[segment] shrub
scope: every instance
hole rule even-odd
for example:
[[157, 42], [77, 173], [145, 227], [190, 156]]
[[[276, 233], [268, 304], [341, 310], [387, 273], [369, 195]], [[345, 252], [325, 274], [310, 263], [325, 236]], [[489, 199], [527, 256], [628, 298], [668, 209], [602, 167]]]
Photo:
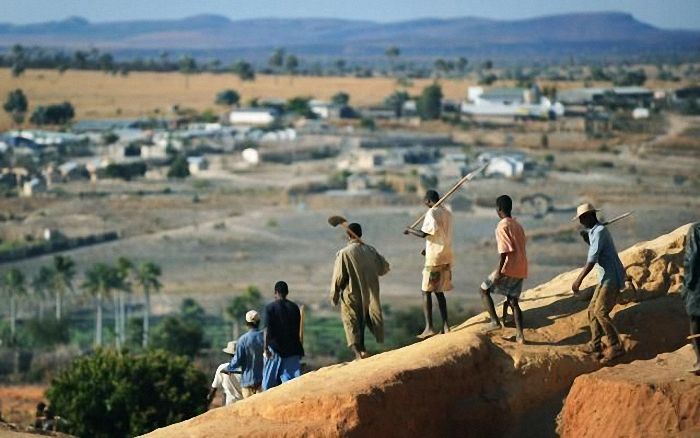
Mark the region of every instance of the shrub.
[[171, 164], [167, 174], [167, 178], [185, 178], [190, 175], [188, 162], [185, 156], [179, 155], [181, 156], [176, 157]]
[[140, 355], [121, 354], [113, 351], [98, 350], [93, 356], [78, 359], [56, 377], [47, 391], [47, 396], [56, 414], [66, 420], [66, 431], [77, 436], [104, 437], [123, 437], [140, 435], [157, 428], [187, 419], [206, 411], [206, 377], [185, 358], [175, 356], [162, 351], [153, 351]]

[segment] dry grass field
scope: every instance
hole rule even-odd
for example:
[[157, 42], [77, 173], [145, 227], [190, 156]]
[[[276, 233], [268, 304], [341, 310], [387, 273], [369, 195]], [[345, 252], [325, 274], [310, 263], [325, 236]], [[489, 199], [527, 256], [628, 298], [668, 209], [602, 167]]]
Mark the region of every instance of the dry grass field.
[[[37, 106], [69, 100], [76, 109], [76, 119], [93, 118], [120, 118], [141, 117], [167, 113], [173, 104], [201, 111], [210, 108], [215, 109], [214, 98], [217, 92], [229, 88], [238, 90], [244, 103], [254, 98], [290, 98], [296, 96], [309, 96], [319, 99], [328, 99], [341, 90], [351, 95], [351, 104], [360, 106], [378, 104], [399, 87], [394, 79], [383, 78], [327, 77], [298, 77], [259, 75], [251, 82], [242, 82], [232, 74], [198, 74], [187, 77], [179, 73], [134, 72], [125, 77], [93, 71], [67, 71], [61, 75], [55, 70], [27, 70], [20, 78], [13, 78], [8, 68], [0, 69], [0, 99], [4, 98], [11, 89], [21, 88], [29, 98], [30, 112]], [[476, 84], [476, 78], [461, 79], [441, 79], [440, 84], [447, 99], [461, 100], [466, 96], [467, 88]], [[413, 95], [419, 94], [426, 85], [433, 83], [431, 79], [413, 80], [408, 92]], [[550, 83], [542, 82], [541, 85], [554, 85], [559, 89], [584, 86], [581, 82], [564, 82]], [[655, 88], [667, 89], [679, 87], [680, 83], [655, 82], [647, 84]], [[0, 131], [11, 127], [11, 119], [3, 112], [0, 116]], [[495, 86], [513, 86], [512, 81], [499, 81]], [[607, 86], [595, 82], [594, 86]]]
[[[358, 105], [378, 104], [398, 87], [395, 80], [387, 78], [323, 77], [257, 76], [253, 82], [243, 82], [231, 74], [198, 74], [187, 77], [179, 73], [131, 73], [125, 77], [91, 71], [67, 71], [62, 75], [54, 70], [29, 70], [18, 78], [12, 78], [8, 69], [0, 69], [0, 96], [6, 96], [11, 89], [21, 88], [29, 98], [30, 109], [40, 105], [68, 100], [76, 107], [76, 118], [112, 118], [148, 116], [167, 113], [172, 105], [203, 110], [216, 107], [214, 99], [217, 92], [229, 88], [237, 90], [241, 95], [243, 103], [255, 98], [290, 98], [296, 96], [310, 96], [320, 99], [328, 99], [336, 93], [342, 91], [349, 93], [353, 104]], [[443, 80], [441, 84], [446, 98], [459, 99], [464, 98], [468, 85], [475, 85], [465, 80]], [[414, 80], [410, 93], [418, 94], [431, 80]], [[0, 130], [10, 128], [10, 120], [4, 112], [0, 118]]]

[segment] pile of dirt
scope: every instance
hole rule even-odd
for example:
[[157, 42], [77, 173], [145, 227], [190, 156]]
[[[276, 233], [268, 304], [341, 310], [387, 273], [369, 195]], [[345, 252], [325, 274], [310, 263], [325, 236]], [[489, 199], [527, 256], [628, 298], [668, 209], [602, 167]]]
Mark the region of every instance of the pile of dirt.
[[559, 431], [562, 437], [585, 438], [590, 437], [647, 436], [700, 436], [700, 378], [688, 372], [695, 359], [690, 345], [672, 353], [662, 354], [653, 359], [607, 368], [576, 378], [561, 413]]
[[[599, 370], [602, 364], [578, 350], [589, 338], [586, 313], [587, 301], [570, 293], [570, 287], [577, 274], [575, 269], [525, 293], [522, 298], [528, 345], [521, 346], [501, 338], [502, 333], [483, 334], [487, 317], [481, 314], [454, 328], [451, 334], [437, 336], [404, 348], [383, 353], [362, 361], [331, 366], [305, 375], [284, 385], [228, 407], [216, 409], [187, 421], [158, 430], [149, 435], [155, 437], [184, 436], [210, 437], [219, 436], [404, 436], [553, 436], [563, 399], [577, 376]], [[621, 258], [628, 268], [634, 289], [624, 295], [624, 304], [617, 305], [613, 313], [628, 352], [619, 362], [653, 358], [659, 353], [676, 350], [684, 344], [687, 330], [685, 313], [678, 292], [686, 226], [653, 241], [636, 245], [623, 253]], [[592, 294], [595, 278], [588, 278], [583, 286], [588, 294]], [[504, 333], [512, 336], [512, 327]], [[586, 250], [581, 247], [582, 260]]]

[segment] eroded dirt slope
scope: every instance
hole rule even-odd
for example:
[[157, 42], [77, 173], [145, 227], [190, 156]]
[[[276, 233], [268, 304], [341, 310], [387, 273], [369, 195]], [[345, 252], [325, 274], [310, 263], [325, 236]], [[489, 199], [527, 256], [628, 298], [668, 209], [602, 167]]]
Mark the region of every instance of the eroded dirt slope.
[[[588, 338], [586, 313], [587, 301], [570, 294], [569, 289], [578, 272], [571, 271], [524, 293], [523, 300], [527, 345], [519, 346], [501, 338], [501, 334], [513, 334], [511, 328], [502, 333], [483, 334], [485, 315], [479, 315], [454, 328], [452, 333], [435, 337], [407, 347], [377, 355], [365, 360], [328, 367], [305, 375], [280, 387], [231, 406], [214, 410], [187, 421], [150, 433], [151, 437], [288, 436], [490, 436], [546, 436], [554, 434], [556, 413], [561, 409], [563, 398], [577, 376], [598, 370], [602, 365], [577, 350]], [[615, 306], [614, 319], [625, 338], [628, 353], [621, 361], [652, 358], [661, 352], [677, 350], [685, 341], [686, 321], [678, 290], [681, 282], [682, 254], [687, 226], [652, 241], [638, 244], [621, 254], [634, 286], [622, 295], [626, 303]], [[591, 295], [595, 279], [590, 277], [583, 285]]]
[[607, 368], [576, 378], [564, 405], [559, 431], [564, 438], [640, 436], [700, 436], [700, 378], [688, 372], [694, 361], [693, 349], [689, 345], [672, 353], [662, 354], [653, 359]]

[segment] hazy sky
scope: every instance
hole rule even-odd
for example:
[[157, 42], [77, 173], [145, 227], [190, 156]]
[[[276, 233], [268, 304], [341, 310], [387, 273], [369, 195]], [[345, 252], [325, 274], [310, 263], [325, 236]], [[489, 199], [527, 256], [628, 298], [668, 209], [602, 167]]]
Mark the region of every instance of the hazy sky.
[[244, 0], [0, 0], [0, 22], [27, 23], [61, 19], [73, 15], [82, 16], [92, 21], [118, 21], [128, 19], [149, 19], [178, 18], [203, 13], [212, 13], [224, 15], [233, 19], [261, 17], [331, 17], [380, 21], [395, 21], [421, 17], [475, 16], [502, 19], [514, 19], [579, 11], [621, 11], [630, 13], [640, 20], [664, 28], [700, 29], [700, 0], [485, 0]]

